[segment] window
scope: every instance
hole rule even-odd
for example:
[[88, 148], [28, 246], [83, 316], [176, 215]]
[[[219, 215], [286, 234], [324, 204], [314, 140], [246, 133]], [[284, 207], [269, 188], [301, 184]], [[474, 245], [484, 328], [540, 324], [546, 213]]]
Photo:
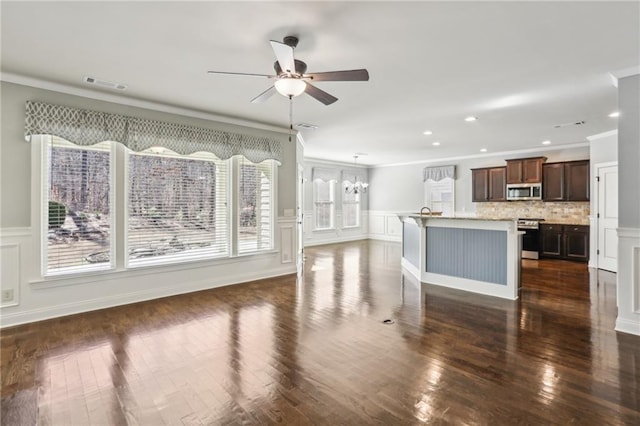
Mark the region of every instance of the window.
[[37, 159], [42, 158], [41, 178], [37, 180], [42, 191], [41, 230], [43, 275], [47, 276], [158, 265], [167, 265], [187, 261], [223, 258], [274, 249], [276, 203], [275, 203], [277, 168], [274, 159], [254, 163], [241, 156], [223, 161], [209, 153], [181, 155], [164, 148], [151, 148], [143, 152], [133, 152], [114, 142], [103, 142], [87, 147], [79, 146], [56, 137], [44, 136], [34, 149]]
[[182, 156], [163, 148], [153, 148], [145, 152], [128, 154], [128, 179], [127, 258], [129, 267], [153, 263], [220, 257], [229, 255], [229, 242], [227, 200], [227, 162], [217, 159], [213, 154], [203, 153]]
[[455, 211], [454, 204], [455, 197], [454, 194], [455, 183], [454, 179], [448, 177], [436, 182], [430, 179], [425, 181], [425, 206], [429, 207], [434, 212], [442, 212], [442, 216], [453, 216]]
[[47, 137], [44, 144], [43, 157], [46, 171], [43, 175], [44, 200], [43, 211], [43, 263], [45, 275], [108, 269], [113, 266], [112, 215], [111, 167], [112, 151], [111, 143], [104, 142], [88, 147], [78, 146], [54, 137]]
[[361, 196], [359, 192], [353, 191], [350, 192], [344, 191], [342, 197], [343, 223], [343, 227], [347, 228], [350, 227], [356, 227], [360, 226], [360, 198]]
[[239, 208], [238, 241], [238, 253], [244, 253], [272, 249], [273, 245], [274, 201], [274, 176], [275, 164], [273, 160], [267, 160], [257, 164], [251, 162], [243, 157], [238, 157], [239, 179], [238, 204]]
[[315, 230], [331, 229], [334, 228], [334, 180], [325, 181], [318, 179], [313, 181], [314, 204]]

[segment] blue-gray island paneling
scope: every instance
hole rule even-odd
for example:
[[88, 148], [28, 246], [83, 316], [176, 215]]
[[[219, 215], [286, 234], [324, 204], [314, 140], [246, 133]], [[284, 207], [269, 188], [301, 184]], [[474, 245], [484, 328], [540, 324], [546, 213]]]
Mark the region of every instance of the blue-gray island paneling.
[[507, 285], [507, 231], [452, 228], [426, 227], [426, 272], [476, 280], [503, 285]]
[[464, 218], [432, 217], [412, 214], [397, 214], [403, 223], [402, 266], [423, 283], [434, 284], [513, 300], [517, 299], [520, 279], [520, 270], [521, 232], [517, 230], [516, 220], [502, 219]]

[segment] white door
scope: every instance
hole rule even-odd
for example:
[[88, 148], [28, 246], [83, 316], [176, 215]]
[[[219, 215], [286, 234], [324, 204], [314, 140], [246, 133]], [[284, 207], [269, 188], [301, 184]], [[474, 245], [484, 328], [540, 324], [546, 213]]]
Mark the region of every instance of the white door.
[[598, 268], [608, 270], [613, 272], [617, 272], [617, 246], [618, 241], [616, 229], [618, 225], [618, 166], [617, 165], [608, 165], [596, 166], [596, 176], [598, 176], [598, 187], [597, 189], [598, 209], [596, 217], [597, 223], [597, 264]]
[[296, 207], [297, 211], [296, 215], [297, 237], [297, 265], [298, 273], [301, 273], [304, 261], [304, 198], [305, 194], [304, 187], [304, 169], [302, 165], [298, 163], [297, 190], [297, 203]]

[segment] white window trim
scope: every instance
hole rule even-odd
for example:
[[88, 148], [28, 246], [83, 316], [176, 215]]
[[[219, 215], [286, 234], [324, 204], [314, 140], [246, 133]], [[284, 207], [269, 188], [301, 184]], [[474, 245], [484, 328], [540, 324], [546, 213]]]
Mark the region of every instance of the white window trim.
[[[327, 183], [331, 183], [331, 190], [332, 200], [329, 202], [320, 202], [323, 204], [328, 203], [331, 205], [330, 214], [330, 218], [331, 226], [329, 227], [321, 228], [317, 227], [317, 216], [318, 212], [316, 198], [316, 181], [312, 181], [313, 210], [313, 232], [317, 232], [330, 231], [336, 230], [336, 204], [335, 200], [336, 196], [335, 192], [336, 180], [331, 180]], [[326, 181], [321, 181], [324, 182], [328, 182]]]
[[[424, 200], [424, 205], [432, 209], [433, 210], [432, 204], [433, 202], [431, 198], [431, 184], [432, 180], [427, 180], [423, 182]], [[452, 182], [452, 191], [451, 212], [451, 216], [455, 215], [456, 183], [456, 179], [450, 178]]]
[[228, 191], [227, 202], [231, 207], [229, 213], [232, 219], [230, 228], [232, 233], [231, 241], [232, 245], [230, 253], [232, 257], [238, 257], [267, 252], [274, 250], [276, 248], [275, 233], [275, 229], [277, 225], [277, 214], [278, 210], [276, 205], [277, 199], [278, 166], [274, 163], [272, 165], [272, 184], [270, 196], [271, 213], [272, 223], [270, 227], [270, 233], [271, 249], [263, 250], [239, 253], [239, 247], [240, 211], [239, 201], [240, 187], [240, 156], [235, 156], [230, 159], [231, 187], [234, 190]]
[[[273, 212], [273, 221], [271, 235], [272, 249], [239, 254], [230, 250], [228, 256], [206, 259], [191, 259], [169, 264], [152, 264], [141, 266], [127, 267], [126, 253], [127, 185], [128, 180], [126, 148], [117, 143], [112, 143], [110, 170], [111, 187], [110, 200], [114, 213], [111, 219], [111, 254], [112, 258], [111, 267], [107, 269], [93, 270], [88, 269], [83, 272], [46, 274], [46, 260], [43, 239], [48, 229], [45, 211], [45, 192], [49, 189], [44, 185], [43, 172], [46, 156], [47, 135], [34, 135], [31, 141], [31, 221], [32, 225], [31, 242], [35, 255], [30, 258], [30, 264], [28, 282], [36, 287], [46, 288], [87, 283], [86, 277], [93, 277], [89, 282], [102, 282], [124, 274], [143, 275], [152, 271], [177, 271], [196, 266], [206, 267], [236, 262], [254, 256], [272, 256], [280, 251], [276, 235], [278, 205], [278, 168], [276, 164], [273, 168], [272, 206]], [[228, 220], [233, 223], [230, 218], [237, 216], [238, 206], [230, 202], [238, 195], [231, 189], [227, 194], [227, 203], [230, 207]], [[227, 181], [237, 180], [236, 172], [232, 169], [233, 158], [225, 161], [229, 161], [230, 179]], [[230, 244], [237, 241], [233, 234], [230, 234]]]

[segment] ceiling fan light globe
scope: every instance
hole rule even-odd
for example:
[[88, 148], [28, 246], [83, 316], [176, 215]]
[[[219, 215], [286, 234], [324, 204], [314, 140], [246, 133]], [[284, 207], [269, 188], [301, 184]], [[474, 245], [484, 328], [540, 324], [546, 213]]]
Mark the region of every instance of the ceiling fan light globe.
[[304, 92], [306, 88], [306, 84], [303, 80], [295, 78], [282, 78], [275, 81], [275, 86], [277, 91], [284, 96], [289, 97], [294, 97], [298, 96]]

